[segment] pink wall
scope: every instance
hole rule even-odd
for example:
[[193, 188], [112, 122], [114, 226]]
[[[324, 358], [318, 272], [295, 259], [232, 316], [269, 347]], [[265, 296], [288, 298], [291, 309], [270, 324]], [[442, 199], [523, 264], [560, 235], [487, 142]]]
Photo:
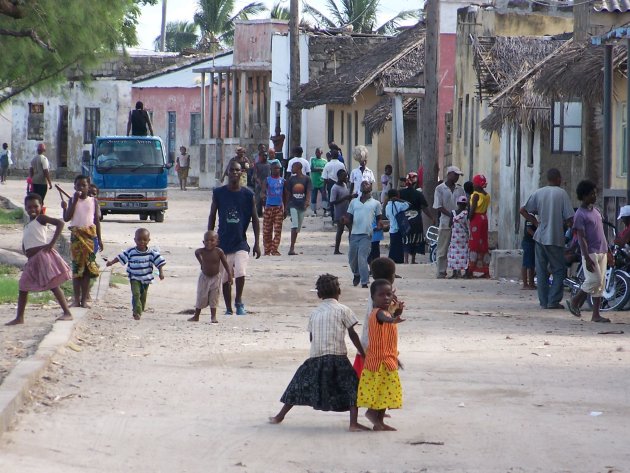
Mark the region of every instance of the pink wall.
[[443, 34], [440, 34], [439, 78], [438, 117], [438, 156], [440, 169], [444, 169], [445, 122], [444, 115], [453, 109], [454, 97], [455, 73], [456, 41], [456, 34]]

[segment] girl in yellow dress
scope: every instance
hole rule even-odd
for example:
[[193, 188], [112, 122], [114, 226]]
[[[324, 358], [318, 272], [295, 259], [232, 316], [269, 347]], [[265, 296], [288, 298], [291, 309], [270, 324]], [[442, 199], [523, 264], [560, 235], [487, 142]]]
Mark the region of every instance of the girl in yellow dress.
[[397, 324], [404, 321], [401, 317], [404, 307], [404, 302], [399, 302], [398, 309], [391, 315], [388, 310], [393, 298], [392, 282], [382, 279], [378, 279], [372, 283], [370, 290], [374, 308], [369, 316], [368, 327], [369, 346], [359, 384], [357, 406], [369, 408], [365, 415], [374, 425], [374, 431], [397, 430], [384, 423], [385, 409], [398, 409], [402, 407], [402, 390], [398, 374]]

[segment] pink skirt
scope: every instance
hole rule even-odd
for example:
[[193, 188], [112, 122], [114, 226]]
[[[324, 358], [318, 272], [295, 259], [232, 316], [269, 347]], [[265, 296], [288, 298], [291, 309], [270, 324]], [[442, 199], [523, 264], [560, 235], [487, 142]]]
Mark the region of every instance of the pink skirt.
[[19, 291], [36, 292], [44, 291], [56, 288], [66, 281], [72, 279], [72, 273], [70, 268], [55, 249], [50, 250], [41, 250], [31, 257], [30, 257], [25, 265], [19, 281]]

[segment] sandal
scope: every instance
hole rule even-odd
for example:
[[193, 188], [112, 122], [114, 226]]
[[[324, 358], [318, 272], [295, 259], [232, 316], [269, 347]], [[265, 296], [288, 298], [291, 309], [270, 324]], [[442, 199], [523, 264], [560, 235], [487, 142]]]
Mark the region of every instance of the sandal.
[[611, 322], [610, 319], [603, 317], [599, 316], [601, 317], [593, 318], [591, 320], [592, 322], [605, 323], [609, 323]]
[[576, 307], [574, 307], [569, 299], [565, 300], [565, 305], [567, 309], [570, 313], [576, 317], [581, 317], [581, 313], [580, 308]]

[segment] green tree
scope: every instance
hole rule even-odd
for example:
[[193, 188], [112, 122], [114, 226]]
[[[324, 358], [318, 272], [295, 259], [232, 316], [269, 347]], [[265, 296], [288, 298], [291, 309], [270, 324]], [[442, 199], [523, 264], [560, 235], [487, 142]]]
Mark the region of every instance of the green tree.
[[265, 12], [267, 9], [262, 2], [253, 2], [247, 5], [240, 10], [234, 13], [235, 5], [235, 0], [198, 0], [199, 9], [194, 16], [194, 21], [199, 25], [201, 32], [201, 38], [199, 44], [199, 50], [216, 51], [220, 45], [232, 45], [234, 37], [234, 22], [239, 19], [246, 20], [253, 16]]
[[0, 104], [30, 87], [54, 83], [64, 79], [68, 69], [73, 68], [73, 73], [81, 75], [81, 71], [96, 63], [99, 58], [122, 47], [137, 44], [136, 29], [141, 5], [155, 4], [158, 0], [102, 0], [91, 2], [80, 0], [0, 0], [0, 34], [3, 50], [0, 56]]
[[[195, 47], [199, 38], [197, 31], [198, 31], [197, 23], [184, 21], [178, 21], [176, 22], [168, 22], [166, 26], [165, 39], [165, 50], [169, 52], [178, 52]], [[157, 52], [160, 48], [161, 34], [154, 40], [154, 47]]]
[[402, 21], [413, 19], [419, 19], [421, 15], [421, 10], [417, 9], [413, 10], [405, 10], [400, 12], [379, 26], [376, 26], [378, 13], [381, 0], [327, 0], [326, 5], [330, 17], [306, 3], [303, 9], [304, 13], [309, 15], [319, 24], [326, 28], [333, 28], [352, 27], [352, 31], [358, 33], [395, 34]]
[[290, 9], [281, 5], [282, 1], [277, 1], [272, 7], [270, 11], [270, 19], [286, 20], [290, 20]]

